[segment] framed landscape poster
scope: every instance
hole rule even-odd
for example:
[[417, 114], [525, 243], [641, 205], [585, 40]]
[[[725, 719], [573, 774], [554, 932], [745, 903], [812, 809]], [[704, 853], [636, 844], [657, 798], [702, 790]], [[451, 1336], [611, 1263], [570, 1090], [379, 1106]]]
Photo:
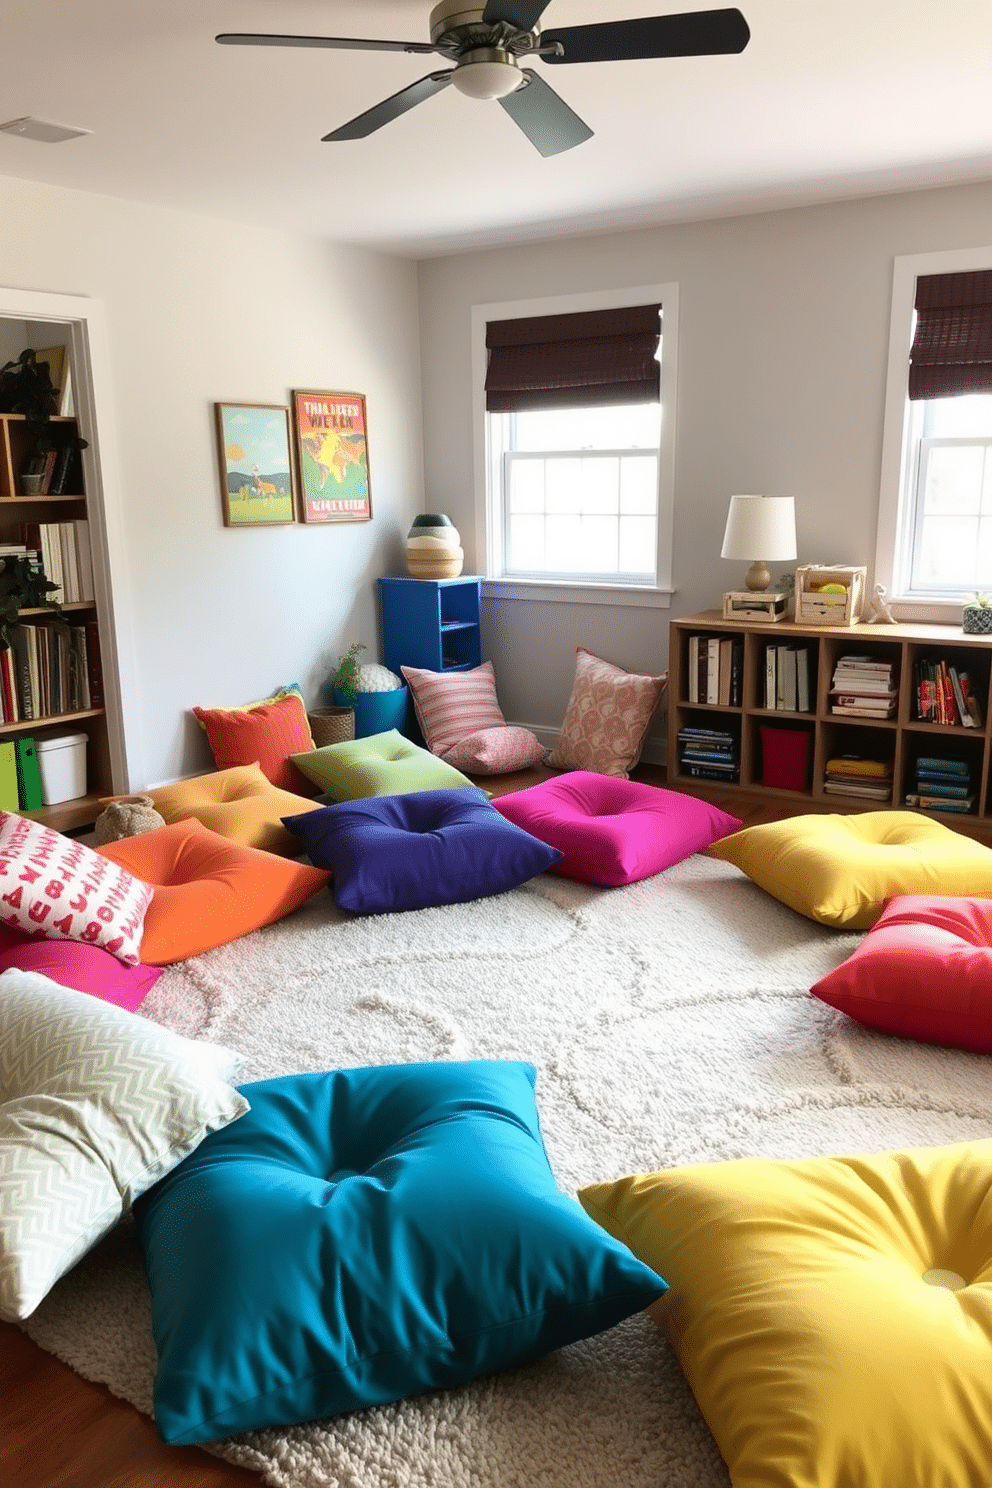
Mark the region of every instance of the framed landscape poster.
[[300, 475], [303, 522], [314, 523], [369, 521], [372, 516], [365, 397], [358, 393], [294, 390], [292, 394], [298, 464]]
[[215, 403], [219, 465], [224, 525], [230, 527], [247, 527], [288, 524], [295, 521], [295, 509], [288, 408], [279, 405]]

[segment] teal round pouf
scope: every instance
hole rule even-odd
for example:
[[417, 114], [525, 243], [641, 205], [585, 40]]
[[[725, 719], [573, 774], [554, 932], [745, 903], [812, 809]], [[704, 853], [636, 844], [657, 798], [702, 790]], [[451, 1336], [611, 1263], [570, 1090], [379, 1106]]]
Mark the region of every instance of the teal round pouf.
[[[353, 705], [355, 716], [355, 738], [361, 738], [395, 729], [406, 735], [409, 704], [409, 689], [405, 686], [385, 692], [358, 694]], [[345, 698], [335, 689], [335, 701], [340, 704], [346, 703]]]

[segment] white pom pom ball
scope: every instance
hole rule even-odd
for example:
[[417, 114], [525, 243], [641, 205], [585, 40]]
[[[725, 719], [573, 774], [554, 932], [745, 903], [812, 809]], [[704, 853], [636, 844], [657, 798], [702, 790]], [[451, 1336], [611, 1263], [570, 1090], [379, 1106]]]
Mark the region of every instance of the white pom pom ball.
[[367, 663], [357, 667], [356, 691], [360, 693], [376, 693], [393, 691], [404, 685], [401, 677], [381, 664]]

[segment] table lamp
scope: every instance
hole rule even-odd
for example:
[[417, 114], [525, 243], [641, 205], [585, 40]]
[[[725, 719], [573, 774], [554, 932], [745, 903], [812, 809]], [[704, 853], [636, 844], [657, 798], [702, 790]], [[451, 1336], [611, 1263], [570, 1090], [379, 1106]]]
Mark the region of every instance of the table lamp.
[[793, 559], [797, 556], [794, 497], [769, 497], [753, 494], [736, 494], [731, 496], [721, 555], [724, 559], [746, 560], [751, 563], [743, 577], [747, 590], [758, 593], [768, 590], [772, 580], [766, 562]]

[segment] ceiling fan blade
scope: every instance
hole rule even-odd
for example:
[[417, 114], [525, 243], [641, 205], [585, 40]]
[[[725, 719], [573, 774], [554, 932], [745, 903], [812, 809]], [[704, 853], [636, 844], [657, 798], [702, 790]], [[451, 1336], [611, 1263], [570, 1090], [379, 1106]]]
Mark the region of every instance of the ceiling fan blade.
[[505, 22], [522, 31], [529, 31], [536, 25], [550, 0], [488, 0], [482, 18], [484, 24], [490, 25], [500, 22]]
[[428, 75], [379, 103], [323, 137], [323, 142], [351, 140], [364, 138], [434, 95], [450, 84], [454, 69]]
[[499, 103], [541, 154], [545, 157], [553, 156], [580, 144], [591, 137], [593, 132], [550, 86], [530, 68], [521, 69], [527, 82], [513, 92], [498, 99]]
[[222, 33], [215, 36], [215, 41], [223, 45], [256, 46], [276, 46], [387, 51], [399, 51], [409, 53], [430, 53], [436, 50], [432, 44], [371, 39], [252, 33]]
[[750, 30], [742, 13], [735, 8], [591, 24], [541, 32], [541, 46], [558, 42], [562, 54], [545, 53], [542, 59], [551, 64], [645, 59], [738, 53], [743, 51], [750, 37]]

